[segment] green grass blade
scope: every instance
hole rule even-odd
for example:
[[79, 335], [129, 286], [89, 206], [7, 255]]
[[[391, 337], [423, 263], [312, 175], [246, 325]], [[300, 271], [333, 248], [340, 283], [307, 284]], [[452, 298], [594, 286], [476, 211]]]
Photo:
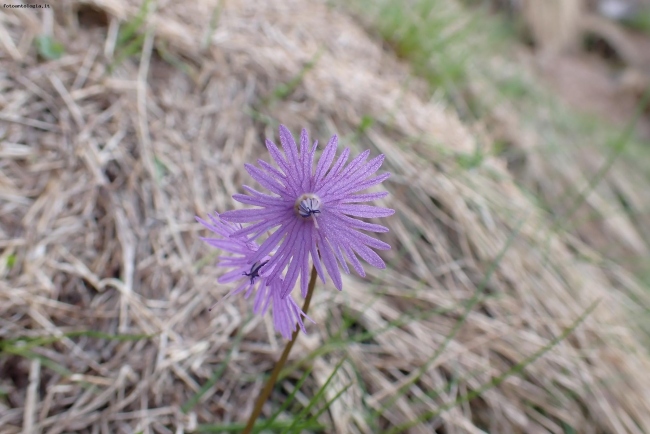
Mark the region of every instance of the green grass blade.
[[[232, 423], [234, 424], [214, 425], [199, 425], [194, 432], [201, 433], [214, 433], [233, 432], [240, 433], [245, 427], [246, 423]], [[269, 427], [274, 433], [286, 428], [289, 424], [293, 424], [293, 421], [276, 421]], [[324, 431], [326, 427], [321, 424], [313, 424], [300, 427], [303, 429], [315, 431]], [[258, 421], [253, 428], [256, 431], [262, 428], [263, 421]]]
[[316, 404], [321, 398], [324, 394], [328, 386], [342, 365], [348, 358], [343, 358], [335, 367], [332, 372], [323, 385], [318, 391], [312, 398], [309, 403], [298, 415], [290, 426], [283, 431], [283, 433], [289, 433], [296, 432], [291, 430], [295, 428], [299, 421], [303, 420], [309, 412]]
[[[295, 398], [295, 396], [311, 373], [313, 369], [309, 368], [303, 374], [288, 397], [285, 399], [279, 409], [266, 421], [266, 424], [259, 429], [265, 429], [269, 427], [277, 418], [280, 414], [286, 410]], [[254, 428], [253, 432], [257, 432], [257, 428]]]

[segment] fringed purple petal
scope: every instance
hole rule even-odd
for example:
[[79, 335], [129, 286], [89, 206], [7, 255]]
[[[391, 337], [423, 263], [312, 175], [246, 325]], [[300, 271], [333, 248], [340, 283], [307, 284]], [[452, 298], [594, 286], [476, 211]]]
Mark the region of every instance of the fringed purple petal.
[[364, 205], [335, 205], [335, 211], [348, 215], [358, 217], [371, 218], [375, 218], [386, 217], [394, 214], [395, 210], [387, 208]]
[[[222, 216], [223, 219], [231, 222], [248, 223], [254, 222], [268, 218], [273, 218], [282, 216], [287, 214], [287, 209], [275, 208], [270, 210], [266, 207], [261, 209], [257, 208], [255, 209], [249, 209], [233, 210], [225, 212]], [[240, 231], [236, 231], [233, 233], [237, 233]]]
[[346, 274], [350, 273], [346, 262], [342, 252], [340, 249], [341, 244], [338, 239], [338, 235], [334, 223], [331, 219], [321, 219], [320, 229], [324, 234], [325, 238], [329, 241], [333, 252]]
[[260, 199], [268, 200], [272, 200], [277, 199], [282, 200], [287, 203], [287, 200], [279, 196], [276, 196], [268, 195], [258, 191], [251, 187], [247, 185], [242, 185], [243, 188], [249, 193], [253, 196]]
[[350, 274], [350, 271], [347, 265], [347, 262], [340, 247], [344, 244], [340, 240], [336, 239], [332, 241], [332, 238], [329, 238], [332, 249], [341, 266], [346, 274]]
[[290, 304], [275, 293], [280, 291], [273, 291], [273, 317], [275, 329], [286, 339], [290, 339], [295, 327], [295, 322], [294, 322]]
[[285, 155], [287, 155], [287, 162], [289, 166], [289, 170], [294, 170], [297, 175], [298, 173], [297, 168], [299, 159], [297, 146], [293, 136], [286, 126], [280, 124], [279, 129], [280, 139]]
[[307, 189], [312, 192], [314, 188], [314, 178], [313, 174], [314, 160], [316, 151], [318, 144], [317, 139], [313, 144], [308, 156], [308, 182]]
[[[363, 183], [370, 176], [377, 171], [384, 161], [384, 155], [382, 154], [372, 159], [349, 178], [345, 177], [339, 177], [327, 180], [318, 191], [323, 192], [322, 197], [339, 197], [343, 191], [347, 191], [352, 192], [364, 189], [369, 187], [359, 188], [355, 188], [355, 186]], [[354, 188], [353, 190], [349, 190], [350, 187]]]
[[385, 158], [385, 154], [381, 154], [372, 159], [355, 174], [355, 177], [360, 180], [365, 179], [377, 171], [382, 165]]
[[276, 163], [282, 172], [284, 173], [288, 188], [294, 195], [297, 191], [299, 186], [296, 172], [294, 167], [291, 162], [287, 162], [281, 152], [273, 142], [266, 140], [266, 145], [269, 152]]
[[280, 151], [275, 144], [271, 141], [267, 139], [265, 142], [268, 151], [273, 159], [281, 170], [282, 170], [286, 176], [291, 168]]
[[326, 278], [325, 273], [322, 267], [321, 259], [318, 253], [318, 237], [317, 230], [311, 226], [309, 228], [309, 239], [311, 240], [310, 247], [310, 251], [313, 264], [323, 284], [326, 284]]
[[249, 287], [249, 282], [245, 280], [244, 281], [228, 294], [227, 297], [230, 296], [238, 294], [242, 292]]
[[286, 207], [286, 203], [281, 198], [277, 198], [265, 199], [257, 197], [241, 194], [233, 194], [233, 199], [241, 203], [255, 206], [266, 207]]
[[354, 246], [355, 251], [359, 254], [359, 256], [371, 265], [376, 268], [381, 269], [385, 269], [386, 267], [385, 263], [379, 255], [365, 245], [361, 244], [358, 244]]
[[272, 176], [280, 182], [281, 184], [286, 185], [287, 192], [286, 192], [285, 196], [295, 196], [299, 194], [300, 188], [299, 182], [295, 176], [294, 170], [290, 170], [288, 175], [286, 175], [268, 163], [258, 158], [258, 164]]
[[346, 236], [355, 241], [364, 245], [366, 245], [378, 250], [390, 250], [391, 246], [384, 242], [370, 236], [366, 234], [359, 232], [355, 230], [349, 230], [346, 234]]
[[363, 221], [352, 218], [343, 214], [337, 213], [335, 210], [331, 212], [323, 213], [324, 214], [333, 216], [333, 219], [340, 221], [338, 224], [348, 228], [359, 229], [371, 232], [380, 233], [384, 233], [390, 231], [385, 227], [380, 225], [368, 223]]
[[340, 272], [333, 253], [329, 244], [325, 238], [321, 236], [319, 240], [318, 248], [325, 267], [335, 286], [339, 291], [342, 290], [342, 282]]
[[[363, 259], [367, 259], [371, 265], [385, 267], [383, 260], [368, 248], [368, 246], [380, 249], [390, 249], [389, 245], [367, 235], [348, 228], [340, 226], [336, 227], [334, 220], [329, 223], [335, 225], [329, 229], [332, 233], [336, 233], [335, 237], [329, 236], [328, 238], [335, 255], [339, 249], [345, 252], [346, 256], [357, 272], [363, 277], [365, 273], [362, 266], [353, 252], [357, 252]], [[340, 262], [342, 261], [341, 255], [336, 255]], [[348, 268], [341, 263], [341, 265], [344, 269]]]
[[342, 247], [345, 253], [351, 264], [355, 270], [361, 277], [365, 277], [366, 275], [365, 271], [361, 263], [360, 263], [353, 250], [353, 247], [347, 244]]
[[329, 174], [333, 177], [336, 177], [342, 171], [346, 164], [349, 157], [350, 152], [350, 148], [345, 148], [336, 162], [333, 167]]
[[292, 253], [292, 257], [284, 279], [284, 285], [282, 295], [284, 297], [292, 291], [294, 287], [299, 276], [301, 261], [300, 255], [305, 247], [299, 243], [295, 248], [295, 249]]
[[[347, 255], [355, 269], [359, 272], [353, 261], [357, 260], [350, 255], [349, 249], [359, 253], [363, 252], [362, 258], [370, 258], [375, 262], [370, 265], [378, 264], [385, 266], [382, 260], [375, 254], [368, 253], [370, 247], [381, 250], [385, 250], [390, 249], [390, 245], [353, 229], [343, 223], [341, 217], [347, 216], [338, 216], [332, 215], [332, 219], [328, 220], [326, 236], [330, 243], [335, 254], [341, 248]], [[340, 255], [336, 257], [341, 261]], [[327, 233], [336, 235], [329, 235]], [[345, 270], [346, 267], [342, 265]]]
[[242, 237], [247, 236], [254, 233], [255, 234], [249, 238], [251, 239], [255, 239], [265, 232], [270, 230], [277, 226], [285, 223], [291, 219], [291, 215], [288, 218], [286, 214], [267, 220], [263, 220], [251, 226], [249, 226], [233, 232], [230, 237]]
[[271, 297], [271, 287], [266, 284], [259, 286], [254, 302], [254, 306], [253, 310], [255, 314], [263, 315], [267, 310], [270, 303]]
[[300, 161], [301, 165], [300, 169], [301, 178], [300, 176], [302, 190], [304, 191], [308, 188], [310, 172], [309, 162], [309, 139], [307, 130], [303, 128], [301, 132], [300, 139]]
[[368, 188], [381, 183], [390, 177], [391, 173], [386, 173], [381, 175], [374, 177], [363, 182], [352, 183], [346, 187], [340, 192], [335, 195], [336, 197], [340, 197], [343, 195], [348, 195], [357, 191], [364, 190]]
[[285, 183], [287, 182], [287, 176], [281, 171], [277, 169], [270, 164], [263, 160], [259, 159], [258, 160], [258, 165], [269, 174], [269, 175], [274, 177], [280, 181], [280, 182]]
[[237, 256], [221, 256], [217, 257], [219, 266], [222, 266], [227, 268], [232, 267], [240, 268], [245, 269], [249, 265], [248, 261], [248, 257], [255, 251], [252, 250], [247, 252], [243, 255]]
[[[264, 241], [258, 250], [256, 254], [251, 257], [251, 262], [258, 262], [271, 252], [280, 242], [286, 233], [282, 228], [275, 232]], [[272, 260], [272, 258], [267, 265], [271, 266]]]
[[341, 170], [341, 173], [337, 175], [333, 178], [327, 184], [332, 186], [330, 187], [325, 186], [325, 188], [334, 188], [334, 185], [340, 183], [344, 184], [348, 182], [352, 178], [357, 178], [357, 177], [355, 172], [362, 166], [364, 162], [370, 154], [370, 150], [366, 150], [351, 161], [346, 168]]
[[243, 268], [237, 268], [239, 269], [232, 270], [226, 273], [219, 277], [217, 281], [220, 283], [230, 283], [230, 282], [242, 279], [243, 275], [243, 272], [247, 269]]
[[275, 283], [271, 289], [271, 293], [273, 306], [273, 316], [275, 329], [286, 339], [290, 339], [297, 326], [306, 334], [306, 331], [302, 317], [304, 317], [313, 322], [313, 320], [302, 311], [291, 296], [283, 297], [280, 294], [280, 287], [283, 283]]
[[338, 138], [335, 134], [330, 140], [322, 154], [320, 159], [317, 165], [316, 172], [314, 178], [314, 184], [313, 188], [315, 189], [317, 185], [321, 182], [331, 165], [335, 157], [336, 149], [338, 145]]
[[351, 195], [341, 199], [341, 203], [357, 203], [370, 201], [380, 199], [386, 197], [388, 194], [387, 190], [382, 192], [363, 194]]
[[[294, 220], [291, 224], [291, 228], [287, 228], [288, 235], [271, 260], [269, 265], [276, 267], [274, 273], [270, 275], [270, 277], [277, 276], [285, 269], [292, 257], [296, 253], [297, 239], [302, 232], [301, 230], [302, 226], [300, 221]], [[288, 278], [285, 275], [285, 282]], [[295, 285], [295, 280], [291, 283]], [[290, 274], [287, 271], [287, 276]]]
[[263, 186], [274, 193], [281, 196], [286, 193], [286, 189], [284, 185], [279, 181], [270, 175], [262, 171], [253, 165], [249, 164], [245, 164], [245, 168], [248, 173], [257, 181]]
[[224, 239], [208, 238], [200, 237], [200, 239], [204, 241], [208, 244], [212, 246], [220, 249], [230, 253], [244, 254], [249, 250], [240, 240]]
[[305, 334], [307, 333], [302, 319], [301, 315], [311, 319], [303, 313], [295, 302], [292, 297], [287, 297], [290, 301], [290, 308], [292, 312], [292, 316], [296, 317], [297, 319], [297, 323], [303, 333]]
[[210, 220], [211, 218], [212, 224], [198, 217], [194, 218], [205, 227], [215, 233], [224, 237], [228, 237], [229, 235], [240, 227], [230, 223], [224, 221], [220, 218], [219, 214], [215, 213], [215, 216], [209, 215]]
[[309, 243], [305, 240], [304, 240], [300, 255], [299, 257], [301, 261], [300, 284], [301, 282], [301, 294], [304, 299], [307, 295], [309, 278], [310, 274], [309, 269]]
[[[321, 182], [316, 185], [316, 189], [319, 191], [326, 185], [331, 182], [331, 180], [335, 178], [342, 169], [346, 162], [349, 156], [350, 150], [349, 148], [345, 148], [329, 172], [325, 176]], [[323, 196], [320, 197], [323, 198]]]

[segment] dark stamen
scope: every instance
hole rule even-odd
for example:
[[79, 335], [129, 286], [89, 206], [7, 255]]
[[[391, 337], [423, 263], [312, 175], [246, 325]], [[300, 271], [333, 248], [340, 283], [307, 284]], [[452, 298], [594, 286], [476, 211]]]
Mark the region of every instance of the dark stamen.
[[320, 204], [317, 198], [306, 198], [300, 202], [299, 209], [299, 213], [303, 218], [307, 218], [312, 215], [321, 213], [319, 208]]

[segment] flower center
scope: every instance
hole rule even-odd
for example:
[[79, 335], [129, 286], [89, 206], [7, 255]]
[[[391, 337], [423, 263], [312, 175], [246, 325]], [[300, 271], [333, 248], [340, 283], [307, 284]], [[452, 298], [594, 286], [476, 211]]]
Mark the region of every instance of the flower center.
[[320, 214], [321, 212], [320, 208], [321, 204], [320, 199], [315, 194], [307, 193], [302, 195], [297, 199], [294, 207], [296, 214], [304, 218], [307, 218], [311, 216], [316, 217], [316, 214]]

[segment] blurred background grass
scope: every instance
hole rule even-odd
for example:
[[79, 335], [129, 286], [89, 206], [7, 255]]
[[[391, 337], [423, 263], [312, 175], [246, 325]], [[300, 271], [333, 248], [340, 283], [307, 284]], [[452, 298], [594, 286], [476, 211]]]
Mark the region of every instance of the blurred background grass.
[[[396, 1], [354, 1], [350, 6], [356, 17], [375, 33], [401, 58], [409, 62], [415, 73], [429, 82], [431, 98], [441, 100], [453, 107], [464, 122], [488, 132], [488, 139], [471, 155], [462, 155], [459, 161], [468, 168], [481, 163], [483, 155], [496, 155], [505, 158], [520, 187], [549, 212], [559, 228], [573, 232], [604, 255], [631, 269], [649, 285], [650, 202], [645, 190], [650, 180], [650, 123], [647, 97], [650, 90], [650, 34], [643, 23], [650, 10], [649, 2], [620, 0], [549, 2], [544, 4], [524, 1], [467, 1], [463, 4], [432, 0], [416, 0], [405, 3]], [[593, 231], [608, 233], [607, 220], [623, 215], [634, 227], [622, 228], [613, 240]], [[604, 196], [598, 205], [585, 200], [585, 195], [592, 194], [592, 187]], [[594, 155], [603, 159], [601, 166], [593, 163]]]

